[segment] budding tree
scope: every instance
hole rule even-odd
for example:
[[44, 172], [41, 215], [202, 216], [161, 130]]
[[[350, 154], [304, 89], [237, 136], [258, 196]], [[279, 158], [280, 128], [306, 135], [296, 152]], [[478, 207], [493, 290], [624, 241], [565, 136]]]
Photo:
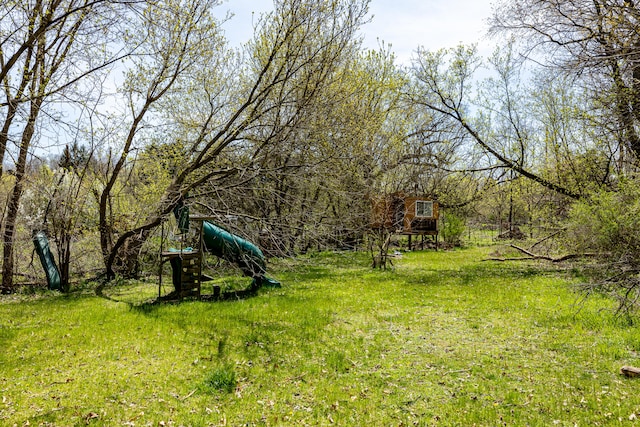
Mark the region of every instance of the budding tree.
[[[118, 235], [110, 249], [106, 261], [107, 273], [114, 274], [119, 268], [116, 259], [129, 259], [135, 256], [150, 230], [159, 225], [164, 218], [186, 194], [206, 183], [214, 186], [216, 181], [232, 174], [251, 173], [258, 160], [267, 153], [266, 148], [280, 143], [285, 135], [295, 129], [303, 116], [301, 112], [316, 99], [329, 81], [342, 56], [348, 52], [358, 29], [366, 17], [367, 2], [352, 0], [283, 0], [275, 2], [275, 10], [260, 20], [253, 41], [248, 44], [242, 61], [232, 62], [232, 57], [225, 55], [204, 58], [211, 61], [194, 70], [189, 79], [177, 79], [180, 89], [166, 97], [172, 104], [163, 117], [171, 123], [173, 141], [183, 143], [188, 154], [157, 204], [139, 225]], [[234, 66], [234, 72], [227, 73], [229, 64]], [[224, 62], [215, 62], [224, 57]]]
[[[63, 104], [80, 104], [89, 97], [94, 85], [84, 84], [89, 77], [107, 68], [126, 53], [118, 50], [112, 52], [106, 47], [117, 35], [121, 23], [123, 4], [113, 0], [47, 0], [25, 1], [9, 0], [0, 4], [0, 83], [2, 90], [0, 97], [0, 113], [2, 117], [0, 136], [0, 162], [9, 164], [13, 173], [12, 185], [3, 218], [2, 290], [11, 291], [13, 287], [14, 243], [16, 236], [16, 222], [24, 186], [25, 175], [32, 150], [39, 144], [65, 138], [65, 132], [74, 126], [66, 122], [59, 106]], [[126, 2], [126, 7], [134, 7], [137, 1]]]

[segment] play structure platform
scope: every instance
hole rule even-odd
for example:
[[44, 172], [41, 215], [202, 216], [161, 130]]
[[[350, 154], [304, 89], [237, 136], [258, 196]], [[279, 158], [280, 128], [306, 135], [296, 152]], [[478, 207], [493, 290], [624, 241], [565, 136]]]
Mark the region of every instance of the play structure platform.
[[179, 299], [190, 297], [201, 298], [202, 262], [202, 252], [197, 250], [177, 250], [175, 251], [162, 251], [162, 264], [167, 261], [170, 262], [172, 270], [172, 281]]

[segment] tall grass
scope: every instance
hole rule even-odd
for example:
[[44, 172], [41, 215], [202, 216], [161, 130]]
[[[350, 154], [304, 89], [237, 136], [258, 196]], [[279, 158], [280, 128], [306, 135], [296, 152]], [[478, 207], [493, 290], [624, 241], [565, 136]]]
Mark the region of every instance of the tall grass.
[[177, 425], [194, 426], [225, 425], [614, 425], [627, 425], [640, 416], [640, 402], [636, 398], [639, 382], [619, 375], [621, 365], [639, 365], [640, 331], [626, 319], [617, 319], [610, 313], [615, 304], [599, 296], [584, 300], [570, 286], [580, 278], [536, 264], [482, 262], [488, 247], [444, 252], [413, 252], [395, 260], [393, 271], [372, 271], [366, 254], [321, 254], [274, 265], [273, 274], [284, 283], [282, 288], [263, 290], [257, 297], [235, 301], [150, 305], [141, 303], [158, 289], [151, 283], [132, 283], [108, 290], [111, 300], [84, 293], [68, 296], [52, 294], [0, 301], [0, 425]]

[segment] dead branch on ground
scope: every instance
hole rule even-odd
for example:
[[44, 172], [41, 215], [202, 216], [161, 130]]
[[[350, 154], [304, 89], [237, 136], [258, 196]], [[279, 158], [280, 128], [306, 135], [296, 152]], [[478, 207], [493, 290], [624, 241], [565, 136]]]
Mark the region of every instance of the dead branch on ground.
[[529, 247], [529, 250], [533, 250], [536, 246], [548, 240], [565, 231], [567, 227], [564, 227], [540, 239], [534, 243]]
[[588, 257], [596, 257], [602, 254], [592, 253], [588, 253], [568, 254], [561, 256], [557, 257], [553, 257], [545, 255], [539, 254], [534, 253], [529, 250], [523, 248], [513, 244], [510, 244], [509, 246], [527, 255], [523, 257], [495, 257], [484, 259], [490, 261], [497, 261], [501, 262], [508, 261], [539, 260], [544, 260], [549, 261], [553, 263], [558, 263], [574, 259]]

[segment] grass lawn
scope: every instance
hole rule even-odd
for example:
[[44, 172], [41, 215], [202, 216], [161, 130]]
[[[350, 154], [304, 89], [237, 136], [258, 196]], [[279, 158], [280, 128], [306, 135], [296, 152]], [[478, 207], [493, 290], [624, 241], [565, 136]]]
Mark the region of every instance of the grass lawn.
[[146, 305], [140, 303], [157, 292], [153, 283], [135, 283], [107, 290], [113, 299], [100, 298], [87, 290], [64, 296], [54, 293], [0, 299], [0, 425], [211, 426], [296, 425], [387, 426], [412, 425], [473, 426], [539, 426], [640, 425], [640, 379], [621, 377], [619, 370], [622, 365], [640, 365], [640, 330], [627, 319], [615, 319], [610, 311], [615, 304], [597, 296], [584, 300], [570, 286], [580, 280], [569, 272], [553, 271], [544, 264], [482, 262], [492, 248], [483, 247], [445, 252], [413, 252], [395, 261], [394, 271], [371, 271], [366, 254], [322, 254], [273, 266], [273, 275], [283, 283], [282, 289], [263, 289], [257, 297], [239, 301]]

